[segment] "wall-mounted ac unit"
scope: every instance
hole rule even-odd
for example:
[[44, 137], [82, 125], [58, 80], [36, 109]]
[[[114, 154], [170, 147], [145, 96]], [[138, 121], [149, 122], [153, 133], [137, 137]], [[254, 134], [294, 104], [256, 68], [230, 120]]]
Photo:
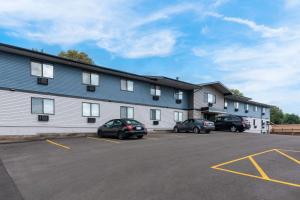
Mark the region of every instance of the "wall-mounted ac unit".
[[88, 85], [87, 87], [87, 91], [91, 92], [95, 92], [96, 88], [96, 87], [92, 85]]
[[49, 121], [49, 116], [47, 115], [38, 115], [38, 121]]
[[156, 101], [158, 101], [159, 100], [159, 96], [153, 96], [153, 100]]
[[87, 123], [95, 123], [96, 122], [96, 118], [87, 118]]
[[153, 125], [159, 125], [159, 121], [153, 121]]
[[37, 80], [37, 84], [44, 85], [48, 85], [48, 79], [46, 78], [38, 77]]
[[181, 104], [182, 102], [182, 100], [180, 99], [176, 99], [176, 104]]

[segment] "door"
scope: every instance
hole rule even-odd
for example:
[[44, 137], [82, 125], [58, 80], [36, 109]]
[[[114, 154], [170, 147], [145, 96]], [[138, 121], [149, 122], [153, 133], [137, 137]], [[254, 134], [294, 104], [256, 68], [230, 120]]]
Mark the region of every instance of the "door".
[[101, 127], [102, 135], [105, 136], [110, 136], [111, 131], [114, 121], [115, 120], [112, 120], [104, 124], [102, 128]]
[[117, 137], [119, 132], [119, 130], [121, 130], [123, 126], [123, 122], [120, 120], [114, 120], [114, 121], [113, 125], [111, 129], [111, 133], [112, 135]]
[[194, 120], [192, 119], [190, 119], [187, 124], [186, 127], [187, 131], [192, 131], [194, 126]]

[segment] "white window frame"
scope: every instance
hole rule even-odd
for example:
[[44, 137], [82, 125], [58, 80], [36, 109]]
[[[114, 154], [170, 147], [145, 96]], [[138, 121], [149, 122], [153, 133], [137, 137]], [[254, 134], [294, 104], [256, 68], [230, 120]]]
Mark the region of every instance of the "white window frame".
[[[31, 97], [31, 113], [34, 114], [38, 114], [53, 115], [55, 114], [55, 101], [54, 99], [44, 98], [35, 97]], [[34, 99], [39, 100], [40, 100], [42, 104], [42, 108], [41, 112], [33, 112], [33, 101]], [[45, 110], [46, 106], [45, 108], [45, 101], [51, 101], [52, 103], [52, 111], [50, 112], [45, 112], [46, 108]]]
[[[124, 91], [128, 91], [133, 92], [134, 90], [134, 82], [131, 80], [125, 79], [121, 79], [120, 83], [121, 85], [121, 90]], [[131, 83], [132, 85], [132, 87], [128, 87], [130, 86]], [[126, 87], [124, 89], [123, 85], [124, 86]], [[124, 83], [125, 85], [122, 84]]]
[[266, 108], [264, 106], [262, 109], [262, 113], [266, 114], [264, 113], [266, 113]]
[[225, 98], [224, 103], [224, 108], [226, 108], [227, 110], [228, 106], [228, 102]]
[[[31, 75], [34, 76], [38, 77], [45, 78], [53, 79], [54, 75], [54, 66], [52, 64], [39, 62], [37, 61], [31, 61]], [[33, 63], [40, 65], [40, 74], [34, 74], [33, 71]], [[50, 67], [50, 75], [45, 75], [46, 73], [45, 69], [46, 67]]]
[[[150, 120], [155, 121], [161, 121], [161, 110], [159, 109], [150, 109]], [[154, 116], [152, 114], [153, 111], [155, 111], [155, 118], [153, 118]]]
[[254, 106], [254, 112], [257, 112], [258, 110], [258, 106]]
[[[121, 118], [126, 119], [134, 119], [134, 107], [122, 106], [120, 106], [120, 118], [123, 119]], [[122, 116], [122, 108], [125, 109], [126, 109], [125, 112], [126, 117], [122, 117], [121, 114]], [[127, 115], [130, 113], [127, 111], [130, 109], [132, 109], [132, 117]]]
[[248, 111], [249, 111], [249, 104], [245, 104], [245, 110]]
[[153, 96], [161, 96], [161, 87], [158, 85], [151, 85], [150, 94]]
[[216, 104], [216, 95], [211, 93], [205, 92], [204, 95], [204, 99], [205, 103], [209, 103]]
[[176, 100], [182, 100], [183, 98], [183, 91], [181, 90], [175, 90], [175, 92], [174, 96]]
[[239, 102], [234, 102], [234, 107], [235, 109], [239, 109]]
[[[82, 102], [82, 116], [85, 117], [100, 117], [100, 104], [96, 103]], [[89, 114], [87, 115], [84, 114], [84, 105], [88, 105], [89, 107]], [[96, 109], [98, 109], [97, 113], [99, 114], [95, 115], [93, 114], [93, 110], [94, 106], [95, 106], [99, 107]]]
[[175, 111], [174, 112], [174, 121], [177, 122], [182, 122], [183, 120], [183, 112]]
[[[99, 86], [99, 80], [100, 78], [98, 73], [96, 73], [84, 71], [83, 73], [82, 71], [82, 84], [86, 85]], [[92, 79], [93, 75], [95, 77], [97, 77], [97, 82], [95, 83], [93, 83]], [[84, 75], [87, 75], [89, 77], [88, 82], [85, 82], [84, 77]]]

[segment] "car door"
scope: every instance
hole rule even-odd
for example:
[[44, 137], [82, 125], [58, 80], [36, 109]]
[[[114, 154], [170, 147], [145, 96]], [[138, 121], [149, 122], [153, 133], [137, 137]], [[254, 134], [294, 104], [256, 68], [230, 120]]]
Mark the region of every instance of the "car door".
[[224, 128], [224, 117], [217, 117], [215, 123], [216, 130], [223, 130]]
[[230, 130], [230, 129], [232, 125], [232, 117], [228, 116], [229, 117], [225, 117], [224, 120], [224, 128], [222, 129], [226, 130]]
[[194, 126], [194, 120], [192, 119], [190, 119], [187, 124], [187, 129], [186, 127], [187, 131], [192, 131]]
[[109, 121], [103, 125], [101, 129], [103, 137], [104, 136], [110, 136], [111, 131], [114, 121], [115, 120], [111, 120]]
[[111, 129], [111, 132], [112, 136], [118, 136], [119, 131], [121, 130], [123, 126], [123, 122], [122, 121], [117, 119], [118, 120], [114, 120], [113, 125]]
[[185, 120], [184, 122], [180, 123], [177, 124], [178, 129], [181, 131], [186, 131], [187, 125], [189, 121], [190, 120]]

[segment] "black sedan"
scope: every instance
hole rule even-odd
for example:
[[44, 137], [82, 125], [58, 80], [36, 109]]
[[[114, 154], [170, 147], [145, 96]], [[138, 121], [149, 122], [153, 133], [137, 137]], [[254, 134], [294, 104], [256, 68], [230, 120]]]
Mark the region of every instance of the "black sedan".
[[215, 129], [214, 122], [208, 121], [209, 120], [197, 119], [189, 119], [185, 121], [177, 123], [174, 128], [174, 132], [187, 132], [202, 133], [200, 132], [211, 133], [209, 132]]
[[99, 137], [116, 137], [122, 140], [130, 137], [135, 136], [140, 139], [140, 138], [144, 138], [142, 137], [147, 134], [147, 130], [143, 124], [135, 120], [131, 119], [114, 119], [109, 121], [100, 127], [98, 128], [98, 132], [97, 132]]

